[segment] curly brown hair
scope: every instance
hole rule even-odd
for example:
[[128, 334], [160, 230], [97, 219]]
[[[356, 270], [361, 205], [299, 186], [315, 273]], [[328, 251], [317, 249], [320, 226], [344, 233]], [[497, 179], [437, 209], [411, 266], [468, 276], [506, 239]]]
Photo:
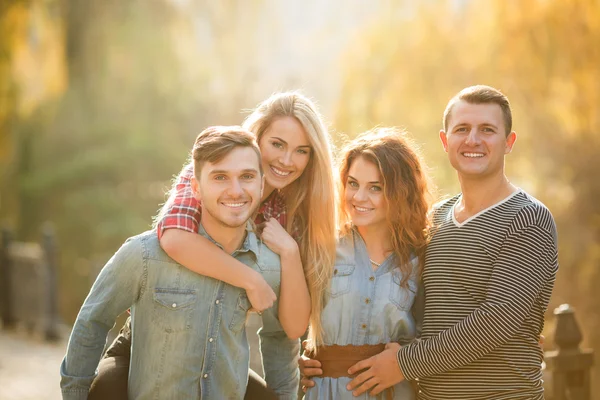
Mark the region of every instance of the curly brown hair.
[[352, 223], [343, 201], [345, 188], [350, 167], [357, 158], [361, 157], [377, 166], [383, 183], [383, 189], [387, 204], [387, 218], [393, 252], [403, 276], [401, 285], [407, 287], [407, 281], [413, 272], [410, 260], [414, 254], [419, 258], [420, 264], [418, 272], [420, 274], [424, 261], [425, 250], [429, 239], [430, 224], [429, 213], [432, 198], [431, 193], [432, 186], [425, 165], [418, 154], [416, 146], [404, 131], [393, 128], [376, 128], [359, 135], [347, 145], [342, 152], [340, 166], [338, 213], [341, 235], [347, 234], [352, 227]]

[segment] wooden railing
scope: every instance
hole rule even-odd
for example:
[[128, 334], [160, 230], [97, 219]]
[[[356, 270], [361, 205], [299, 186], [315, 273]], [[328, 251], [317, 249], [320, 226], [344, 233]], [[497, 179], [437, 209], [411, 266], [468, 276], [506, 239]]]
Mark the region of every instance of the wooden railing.
[[564, 304], [554, 310], [555, 320], [552, 336], [554, 340], [556, 350], [545, 352], [545, 388], [547, 400], [591, 400], [591, 369], [593, 365], [593, 349], [580, 349], [580, 344], [583, 338], [572, 307], [567, 304]]
[[12, 329], [20, 326], [32, 333], [41, 333], [46, 340], [56, 340], [60, 338], [59, 330], [57, 278], [57, 246], [56, 237], [52, 225], [46, 224], [42, 230], [41, 243], [18, 242], [13, 240], [13, 235], [9, 229], [5, 228], [1, 229], [0, 266], [0, 318], [3, 329]]

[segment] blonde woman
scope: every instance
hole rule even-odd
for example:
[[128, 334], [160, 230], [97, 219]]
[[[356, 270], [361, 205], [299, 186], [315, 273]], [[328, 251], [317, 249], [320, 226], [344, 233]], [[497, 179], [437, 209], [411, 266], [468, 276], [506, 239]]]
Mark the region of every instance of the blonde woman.
[[[311, 381], [303, 379], [306, 400], [356, 399], [347, 387], [351, 380], [348, 369], [358, 362], [383, 351], [387, 343], [396, 342], [404, 344], [413, 340], [417, 333], [417, 321], [412, 313], [425, 249], [428, 239], [429, 221], [427, 216], [430, 200], [427, 175], [414, 147], [403, 133], [389, 128], [381, 128], [361, 134], [343, 150], [340, 168], [340, 199], [339, 210], [341, 234], [326, 306], [319, 315], [313, 315], [313, 319], [322, 319], [323, 344], [308, 342], [306, 358], [300, 362], [303, 375], [315, 375]], [[416, 396], [410, 382], [404, 382], [376, 397], [380, 399], [412, 400]], [[365, 392], [360, 398], [372, 398]]]
[[[279, 301], [279, 316], [282, 327], [290, 338], [298, 338], [305, 333], [310, 320], [309, 339], [319, 343], [320, 319], [314, 319], [310, 315], [318, 315], [323, 306], [324, 295], [332, 273], [332, 267], [335, 256], [335, 188], [332, 169], [331, 148], [327, 131], [312, 101], [297, 92], [288, 92], [273, 95], [261, 103], [244, 122], [244, 127], [256, 135], [261, 152], [265, 178], [265, 187], [255, 221], [262, 230], [262, 240], [281, 257], [282, 271]], [[253, 309], [259, 313], [272, 306], [276, 295], [260, 275], [221, 250], [207, 239], [197, 234], [202, 208], [190, 189], [192, 170], [188, 164], [180, 173], [167, 202], [157, 218], [157, 232], [162, 247], [170, 257], [192, 271], [245, 289]], [[99, 367], [99, 374], [90, 391], [90, 398], [126, 398], [131, 334], [128, 321]], [[246, 398], [268, 398], [258, 377], [252, 373]], [[235, 207], [240, 205], [222, 203], [223, 207]], [[267, 381], [269, 372], [265, 367]]]

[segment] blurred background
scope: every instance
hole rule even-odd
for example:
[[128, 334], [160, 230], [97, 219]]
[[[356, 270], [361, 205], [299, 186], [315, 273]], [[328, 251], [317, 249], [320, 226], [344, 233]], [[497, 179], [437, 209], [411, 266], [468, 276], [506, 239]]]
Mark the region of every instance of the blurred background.
[[[583, 345], [600, 351], [600, 296], [594, 294], [600, 281], [600, 61], [600, 0], [350, 0], [323, 1], [257, 0], [114, 0], [92, 1], [66, 0], [0, 0], [0, 221], [19, 241], [39, 241], [41, 227], [49, 220], [55, 228], [58, 245], [58, 309], [61, 320], [71, 325], [99, 269], [127, 237], [149, 229], [173, 177], [181, 168], [196, 135], [209, 124], [240, 124], [249, 109], [276, 91], [299, 89], [318, 103], [336, 144], [378, 124], [405, 127], [420, 145], [442, 197], [458, 192], [458, 182], [438, 141], [444, 107], [449, 99], [463, 87], [481, 83], [499, 88], [511, 99], [518, 141], [507, 161], [510, 180], [547, 204], [557, 221], [560, 241], [560, 269], [548, 315], [550, 321], [554, 307], [566, 302], [574, 306], [583, 332]], [[600, 380], [600, 369], [596, 368], [592, 381]]]

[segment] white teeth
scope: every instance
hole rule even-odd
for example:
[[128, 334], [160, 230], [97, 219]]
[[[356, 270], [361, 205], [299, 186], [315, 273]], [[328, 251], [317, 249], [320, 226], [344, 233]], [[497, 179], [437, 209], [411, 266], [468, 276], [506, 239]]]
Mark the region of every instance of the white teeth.
[[462, 154], [466, 157], [473, 158], [483, 157], [485, 155], [481, 153], [464, 153]]
[[242, 202], [243, 203], [221, 203], [224, 205], [228, 207], [235, 208], [239, 208], [246, 204]]
[[271, 165], [271, 169], [275, 174], [280, 176], [285, 177], [291, 174], [291, 172], [287, 172], [276, 168], [272, 166]]
[[354, 206], [357, 211], [362, 212], [366, 212], [371, 210], [369, 208], [365, 208], [356, 206]]

